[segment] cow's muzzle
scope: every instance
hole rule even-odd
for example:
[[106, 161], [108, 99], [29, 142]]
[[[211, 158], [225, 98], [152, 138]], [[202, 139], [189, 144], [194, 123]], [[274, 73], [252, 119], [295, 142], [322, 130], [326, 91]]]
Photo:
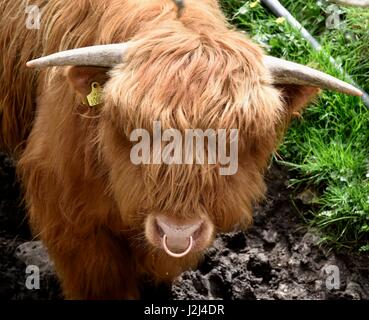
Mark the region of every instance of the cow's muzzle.
[[151, 215], [147, 218], [145, 234], [150, 243], [166, 252], [170, 256], [174, 258], [180, 258], [184, 257], [192, 252], [197, 252], [203, 250], [210, 244], [213, 234], [214, 226], [207, 218], [197, 218], [185, 221], [174, 218], [167, 215]]

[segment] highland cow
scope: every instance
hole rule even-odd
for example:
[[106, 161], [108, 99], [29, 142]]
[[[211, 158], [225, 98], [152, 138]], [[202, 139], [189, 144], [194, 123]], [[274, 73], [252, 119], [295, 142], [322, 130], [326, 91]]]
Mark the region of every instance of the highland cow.
[[[28, 2], [20, 0], [0, 0], [0, 83], [1, 129], [0, 146], [18, 157], [18, 170], [33, 232], [47, 246], [66, 299], [139, 299], [140, 283], [145, 279], [154, 283], [170, 282], [183, 271], [196, 265], [216, 234], [248, 226], [252, 221], [252, 208], [254, 203], [261, 200], [265, 192], [263, 173], [293, 113], [299, 112], [322, 88], [360, 96], [354, 87], [318, 71], [265, 55], [259, 47], [227, 24], [216, 0], [188, 0], [184, 2], [168, 0], [34, 0], [30, 4], [38, 6], [41, 12], [40, 29], [27, 29], [25, 8]], [[173, 128], [182, 132], [188, 129], [238, 129], [238, 173], [228, 176], [219, 175], [219, 164], [134, 164], [130, 159], [132, 144], [129, 138], [132, 131], [141, 128], [151, 132], [153, 121], [160, 121], [163, 130]], [[89, 99], [95, 83], [101, 91], [92, 104]]]

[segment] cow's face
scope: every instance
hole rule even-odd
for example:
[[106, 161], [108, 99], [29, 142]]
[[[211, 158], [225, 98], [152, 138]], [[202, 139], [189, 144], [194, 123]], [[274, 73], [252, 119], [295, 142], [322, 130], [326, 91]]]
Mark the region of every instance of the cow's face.
[[[247, 50], [239, 48], [236, 40], [233, 48], [223, 48], [223, 41], [208, 46], [199, 41], [184, 41], [180, 47], [169, 50], [164, 44], [155, 46], [155, 53], [150, 54], [146, 48], [137, 50], [127, 61], [110, 72], [110, 79], [105, 86], [105, 104], [103, 112], [101, 147], [111, 169], [111, 185], [124, 221], [135, 227], [139, 225], [149, 244], [175, 256], [190, 250], [198, 253], [210, 244], [216, 231], [227, 231], [238, 225], [247, 226], [251, 221], [252, 204], [261, 198], [265, 190], [262, 176], [263, 170], [277, 142], [277, 133], [283, 112], [279, 92], [269, 84], [269, 75], [260, 62], [261, 54], [253, 45]], [[230, 134], [232, 129], [238, 129], [238, 138], [236, 168], [228, 175], [222, 175], [220, 171], [221, 163], [188, 164], [184, 163], [169, 164], [161, 162], [154, 164], [154, 124], [159, 124], [163, 136], [165, 129], [177, 129], [182, 138], [180, 148], [185, 153], [184, 141], [187, 129], [197, 129], [203, 131], [225, 129], [228, 155], [231, 147]], [[138, 142], [130, 141], [136, 129], [144, 129], [150, 136], [149, 148], [150, 158], [149, 163], [139, 165], [132, 163], [131, 150]], [[205, 140], [205, 159], [210, 149]], [[171, 142], [162, 142], [162, 149]]]
[[[281, 91], [271, 85], [269, 73], [261, 63], [262, 53], [254, 46], [232, 33], [229, 38], [208, 43], [203, 39], [181, 39], [176, 46], [172, 43], [170, 49], [164, 40], [152, 39], [152, 43], [146, 38], [144, 46], [138, 48], [121, 64], [108, 72], [109, 78], [104, 86], [104, 104], [102, 108], [98, 135], [100, 151], [109, 170], [111, 189], [123, 222], [127, 229], [135, 230], [135, 239], [149, 248], [173, 257], [181, 257], [187, 254], [197, 254], [210, 245], [216, 232], [230, 230], [237, 226], [245, 227], [252, 221], [252, 205], [264, 195], [265, 187], [262, 174], [277, 143], [281, 129], [289, 113], [286, 104], [293, 105], [294, 98], [283, 97]], [[237, 168], [228, 175], [221, 175], [220, 168], [225, 166], [217, 160], [213, 163], [206, 162], [209, 154], [209, 146], [205, 142], [205, 164], [190, 164], [182, 163], [168, 164], [163, 162], [154, 163], [154, 123], [159, 123], [162, 134], [166, 129], [176, 129], [184, 138], [187, 129], [198, 129], [204, 132], [208, 129], [225, 130], [227, 154], [232, 147], [231, 130], [236, 129], [238, 134], [237, 155]], [[132, 162], [132, 150], [138, 142], [130, 141], [136, 129], [143, 129], [149, 135], [149, 163], [139, 164]], [[162, 150], [173, 140], [162, 143]], [[182, 151], [187, 152], [181, 142]]]

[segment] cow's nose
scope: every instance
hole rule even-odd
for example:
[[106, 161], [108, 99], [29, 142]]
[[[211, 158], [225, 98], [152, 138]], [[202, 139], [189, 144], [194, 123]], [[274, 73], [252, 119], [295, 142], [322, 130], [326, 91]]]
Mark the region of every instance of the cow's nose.
[[162, 246], [165, 251], [170, 255], [174, 257], [182, 257], [186, 255], [191, 251], [193, 247], [195, 242], [201, 233], [202, 228], [204, 221], [201, 219], [196, 219], [189, 222], [183, 223], [179, 223], [168, 217], [163, 215], [156, 217], [155, 221], [156, 223], [157, 231], [161, 237], [162, 241]]

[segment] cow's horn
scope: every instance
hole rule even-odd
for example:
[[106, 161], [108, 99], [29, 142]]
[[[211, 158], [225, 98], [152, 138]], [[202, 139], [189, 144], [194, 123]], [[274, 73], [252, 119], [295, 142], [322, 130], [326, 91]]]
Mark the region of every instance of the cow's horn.
[[100, 45], [75, 49], [60, 52], [27, 62], [27, 67], [40, 68], [56, 66], [91, 66], [112, 67], [122, 62], [124, 53], [126, 52], [129, 46], [128, 43], [123, 43], [117, 44]]
[[338, 79], [323, 72], [310, 68], [306, 66], [291, 62], [281, 59], [269, 56], [264, 56], [264, 63], [270, 71], [273, 77], [273, 82], [276, 84], [293, 84], [313, 86], [336, 91], [355, 96], [361, 96], [363, 93], [358, 89], [352, 85]]
[[[361, 91], [353, 86], [330, 75], [308, 67], [281, 59], [269, 56], [264, 56], [264, 63], [268, 68], [272, 74], [274, 84], [294, 84], [315, 86], [320, 88], [333, 90], [347, 94], [358, 96], [362, 95]], [[129, 46], [128, 43], [115, 44], [100, 45], [75, 49], [60, 52], [27, 62], [28, 67], [40, 68], [56, 66], [91, 66], [112, 67], [122, 62], [124, 53], [126, 52]]]

